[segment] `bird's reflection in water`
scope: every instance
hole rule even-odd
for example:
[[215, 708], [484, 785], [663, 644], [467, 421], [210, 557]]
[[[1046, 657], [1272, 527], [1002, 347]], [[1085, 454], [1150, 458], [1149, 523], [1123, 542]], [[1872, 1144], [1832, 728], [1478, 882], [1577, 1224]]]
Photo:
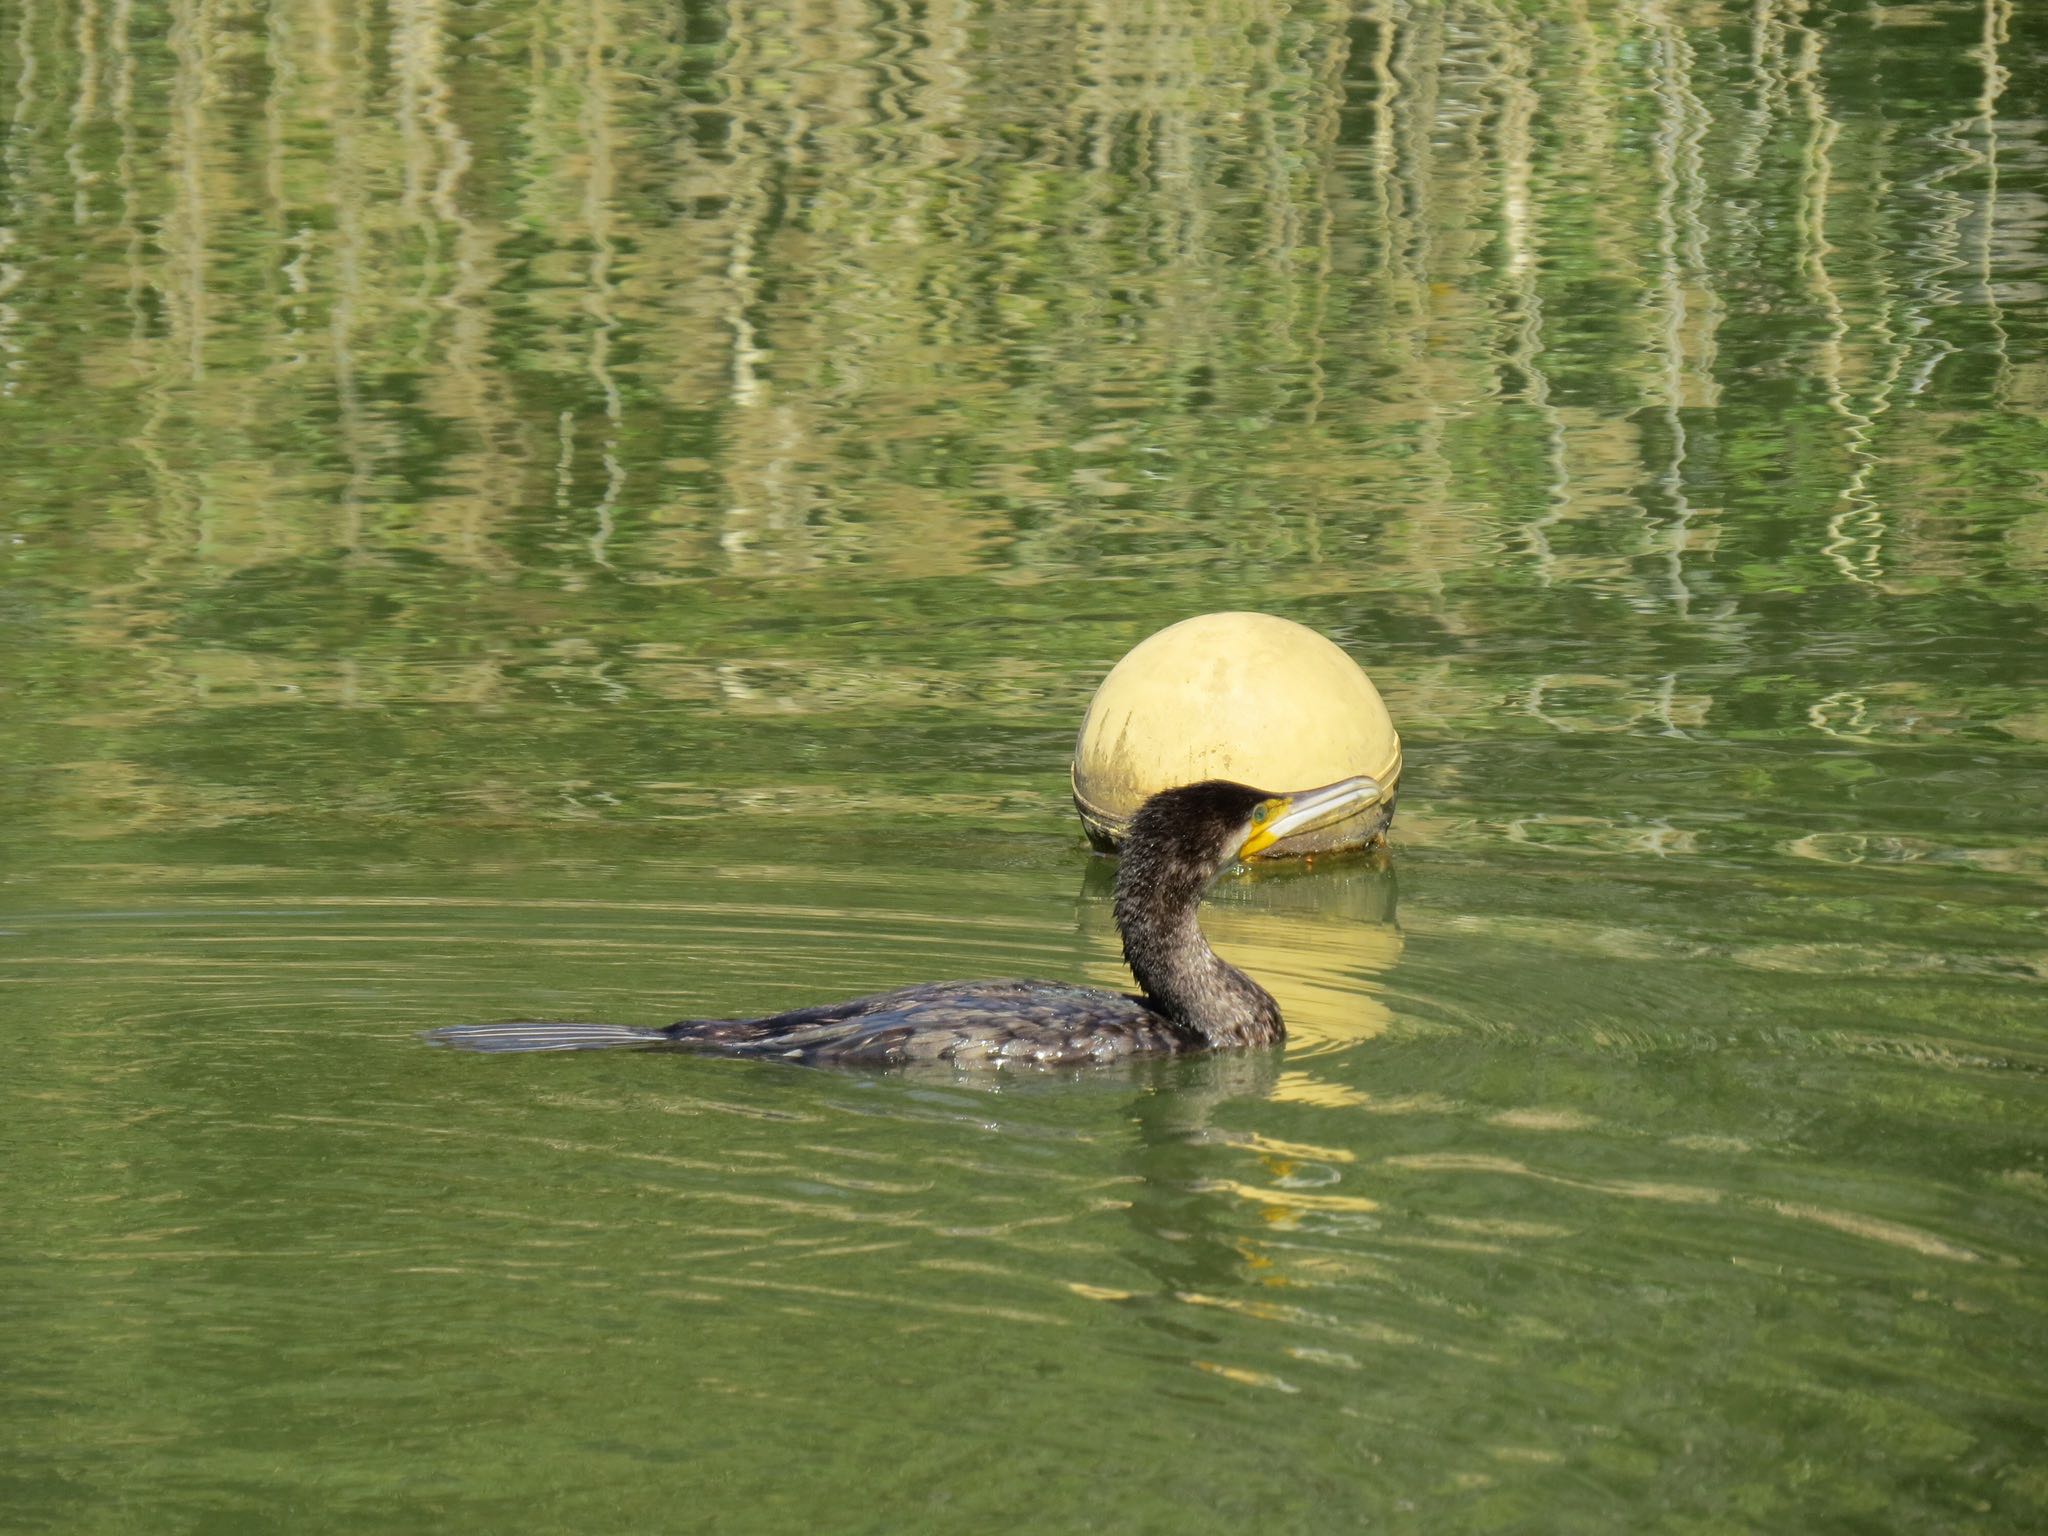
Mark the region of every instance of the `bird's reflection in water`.
[[[1279, 1000], [1291, 1034], [1284, 1048], [1144, 1062], [1133, 1076], [1129, 1259], [1154, 1282], [1151, 1297], [1131, 1296], [1148, 1326], [1191, 1344], [1212, 1339], [1214, 1320], [1205, 1306], [1241, 1304], [1247, 1287], [1286, 1283], [1285, 1258], [1270, 1232], [1294, 1226], [1306, 1202], [1291, 1186], [1303, 1171], [1295, 1159], [1315, 1149], [1281, 1145], [1259, 1133], [1261, 1104], [1274, 1100], [1342, 1105], [1356, 1098], [1343, 1082], [1317, 1074], [1317, 1059], [1381, 1033], [1389, 1014], [1375, 995], [1377, 979], [1396, 962], [1401, 951], [1395, 870], [1383, 853], [1319, 859], [1314, 865], [1255, 865], [1213, 887], [1203, 924], [1218, 951], [1259, 979]], [[1116, 964], [1116, 931], [1108, 908], [1115, 863], [1098, 858], [1085, 872], [1080, 905], [1082, 929], [1101, 944], [1103, 974]], [[1371, 1200], [1318, 1189], [1308, 1196], [1318, 1208], [1354, 1207], [1358, 1219], [1370, 1219]]]
[[[1133, 1173], [1127, 1216], [1134, 1235], [1129, 1258], [1153, 1280], [1153, 1299], [1166, 1302], [1237, 1290], [1259, 1259], [1246, 1248], [1242, 1207], [1223, 1187], [1243, 1174], [1247, 1152], [1214, 1124], [1217, 1112], [1232, 1104], [1269, 1099], [1282, 1073], [1281, 1050], [1147, 1063], [1141, 1088], [1131, 1107]], [[1147, 1322], [1180, 1338], [1206, 1337], [1200, 1316], [1181, 1307], [1142, 1307]]]

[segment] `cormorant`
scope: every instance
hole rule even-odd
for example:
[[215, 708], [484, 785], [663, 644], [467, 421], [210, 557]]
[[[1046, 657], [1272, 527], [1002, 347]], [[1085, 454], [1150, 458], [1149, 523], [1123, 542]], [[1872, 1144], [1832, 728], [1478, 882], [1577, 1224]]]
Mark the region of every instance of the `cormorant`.
[[1196, 916], [1204, 891], [1226, 864], [1351, 815], [1382, 794], [1376, 780], [1359, 776], [1309, 791], [1281, 795], [1218, 779], [1163, 790], [1143, 803], [1130, 824], [1115, 885], [1114, 910], [1127, 962], [1142, 991], [1128, 995], [1059, 982], [1012, 980], [929, 983], [750, 1020], [685, 1020], [661, 1029], [589, 1023], [512, 1022], [443, 1027], [424, 1036], [437, 1045], [484, 1052], [554, 1051], [611, 1047], [675, 1050], [833, 1065], [898, 1066], [921, 1063], [1067, 1065], [1278, 1043], [1286, 1035], [1279, 1009], [1269, 993], [1209, 949]]

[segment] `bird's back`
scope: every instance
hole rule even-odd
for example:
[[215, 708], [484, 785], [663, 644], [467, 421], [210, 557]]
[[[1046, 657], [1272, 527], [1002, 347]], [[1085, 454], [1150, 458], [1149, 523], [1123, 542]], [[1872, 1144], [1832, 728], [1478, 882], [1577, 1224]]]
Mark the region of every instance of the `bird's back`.
[[752, 1021], [685, 1021], [661, 1032], [670, 1048], [818, 1063], [889, 1066], [934, 1062], [1056, 1065], [1097, 1063], [1141, 1055], [1170, 1054], [1192, 1048], [1192, 1038], [1137, 997], [1062, 983], [1005, 980], [923, 984], [842, 1002], [809, 1007]]

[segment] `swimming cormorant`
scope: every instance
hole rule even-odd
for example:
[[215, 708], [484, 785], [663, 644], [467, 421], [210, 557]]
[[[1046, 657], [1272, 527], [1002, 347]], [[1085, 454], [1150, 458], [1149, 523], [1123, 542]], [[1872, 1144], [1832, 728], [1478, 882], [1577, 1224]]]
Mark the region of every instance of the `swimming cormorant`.
[[895, 1066], [919, 1063], [1064, 1065], [1278, 1043], [1286, 1034], [1279, 1010], [1269, 993], [1209, 949], [1196, 916], [1205, 889], [1232, 858], [1251, 858], [1275, 843], [1350, 816], [1382, 793], [1372, 778], [1358, 777], [1306, 792], [1277, 794], [1215, 779], [1162, 791], [1144, 802], [1130, 824], [1116, 880], [1114, 910], [1127, 962], [1142, 991], [1128, 995], [1058, 982], [1015, 980], [930, 983], [750, 1020], [685, 1020], [661, 1029], [586, 1023], [513, 1022], [443, 1027], [424, 1035], [434, 1044], [476, 1051], [523, 1052], [622, 1047], [789, 1060], [813, 1064]]

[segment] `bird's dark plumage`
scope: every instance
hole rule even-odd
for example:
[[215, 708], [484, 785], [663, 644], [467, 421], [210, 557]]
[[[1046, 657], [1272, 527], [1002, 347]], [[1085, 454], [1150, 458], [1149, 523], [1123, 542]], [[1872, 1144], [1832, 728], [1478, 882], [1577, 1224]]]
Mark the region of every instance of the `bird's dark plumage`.
[[1142, 991], [1128, 995], [1063, 983], [1023, 980], [931, 983], [751, 1020], [686, 1020], [662, 1029], [596, 1024], [523, 1022], [445, 1027], [427, 1033], [433, 1043], [476, 1051], [545, 1051], [621, 1047], [780, 1059], [814, 1064], [900, 1066], [922, 1063], [1067, 1065], [1279, 1042], [1285, 1033], [1278, 1006], [1259, 985], [1214, 954], [1200, 932], [1196, 916], [1204, 892], [1227, 862], [1349, 814], [1379, 794], [1373, 780], [1357, 779], [1296, 795], [1276, 795], [1218, 779], [1162, 791], [1142, 804], [1128, 831], [1116, 884], [1115, 909], [1126, 958]]

